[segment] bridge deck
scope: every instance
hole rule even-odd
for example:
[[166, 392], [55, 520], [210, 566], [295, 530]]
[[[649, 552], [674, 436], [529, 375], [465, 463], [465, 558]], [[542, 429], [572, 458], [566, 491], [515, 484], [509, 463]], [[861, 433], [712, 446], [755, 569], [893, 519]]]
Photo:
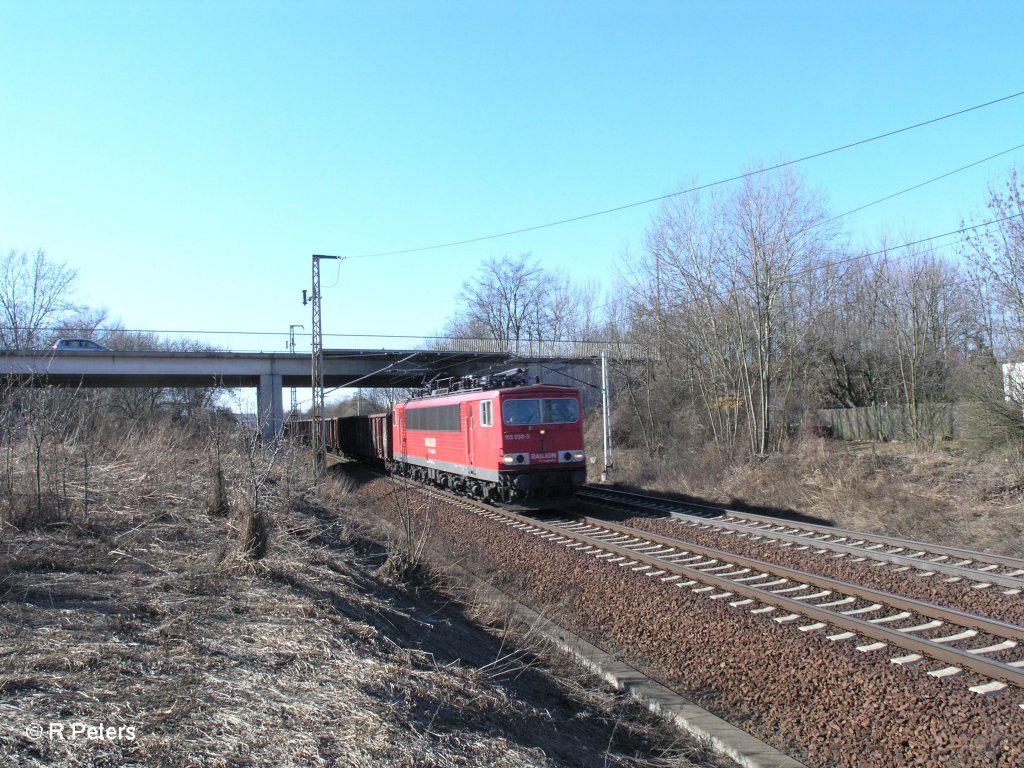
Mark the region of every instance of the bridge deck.
[[[95, 387], [259, 387], [261, 375], [279, 377], [284, 387], [309, 387], [311, 383], [311, 360], [309, 354], [205, 352], [37, 352], [0, 352], [0, 377], [26, 384]], [[335, 387], [353, 384], [365, 387], [414, 387], [435, 376], [461, 376], [535, 363], [556, 362], [561, 358], [521, 358], [506, 353], [417, 350], [324, 350], [324, 385]]]

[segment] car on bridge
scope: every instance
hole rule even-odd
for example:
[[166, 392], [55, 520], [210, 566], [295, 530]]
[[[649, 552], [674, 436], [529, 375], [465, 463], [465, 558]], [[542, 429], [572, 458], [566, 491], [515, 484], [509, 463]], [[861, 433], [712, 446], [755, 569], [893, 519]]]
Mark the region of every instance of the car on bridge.
[[59, 339], [52, 345], [52, 349], [56, 351], [91, 352], [113, 352], [110, 348], [98, 342], [87, 339]]

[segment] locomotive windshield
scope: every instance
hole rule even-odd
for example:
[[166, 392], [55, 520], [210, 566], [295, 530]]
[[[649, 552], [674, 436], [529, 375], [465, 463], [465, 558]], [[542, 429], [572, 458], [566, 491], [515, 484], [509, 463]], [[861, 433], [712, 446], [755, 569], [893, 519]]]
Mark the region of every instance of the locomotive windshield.
[[579, 420], [579, 405], [576, 399], [570, 398], [548, 398], [544, 399], [519, 399], [505, 400], [502, 404], [502, 415], [504, 424], [510, 426], [540, 424], [553, 424], [574, 423]]

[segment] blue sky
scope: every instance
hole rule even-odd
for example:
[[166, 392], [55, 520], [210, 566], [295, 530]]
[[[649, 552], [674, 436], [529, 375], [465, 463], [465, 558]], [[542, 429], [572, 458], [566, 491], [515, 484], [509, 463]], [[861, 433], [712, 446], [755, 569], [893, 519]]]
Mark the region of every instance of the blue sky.
[[[266, 331], [278, 336], [196, 337], [236, 349], [283, 349], [289, 323], [312, 324], [300, 292], [309, 286], [311, 253], [361, 255], [466, 239], [558, 220], [665, 194], [694, 180], [702, 183], [839, 146], [1024, 90], [1020, 42], [1024, 2], [189, 2], [65, 2], [1, 0], [0, 10], [0, 249], [44, 250], [79, 271], [78, 300], [107, 310], [128, 328]], [[611, 286], [624, 250], [638, 250], [656, 204], [556, 227], [455, 248], [324, 264], [324, 330], [331, 334], [425, 334], [442, 329], [461, 285], [486, 258], [530, 252], [546, 267]], [[837, 214], [1024, 142], [1024, 96], [956, 118], [800, 165], [809, 185], [823, 189]], [[1022, 150], [860, 213], [844, 222], [851, 244], [869, 243], [885, 231], [926, 236], [956, 229], [963, 215], [982, 216], [986, 186], [1024, 158]], [[354, 340], [328, 339], [328, 346], [358, 346]]]

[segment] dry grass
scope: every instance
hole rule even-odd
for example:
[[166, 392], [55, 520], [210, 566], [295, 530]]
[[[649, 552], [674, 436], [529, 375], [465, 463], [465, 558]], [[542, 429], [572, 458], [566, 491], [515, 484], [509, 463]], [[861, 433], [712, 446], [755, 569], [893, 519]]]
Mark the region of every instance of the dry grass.
[[[330, 482], [315, 490], [302, 463], [289, 454], [258, 458], [267, 474], [260, 474], [261, 557], [251, 557], [252, 526], [243, 510], [254, 489], [250, 445], [241, 440], [221, 446], [230, 515], [209, 514], [210, 437], [166, 427], [151, 435], [135, 431], [103, 446], [91, 457], [89, 507], [72, 505], [59, 519], [22, 521], [0, 540], [0, 711], [0, 752], [11, 766], [86, 766], [693, 765], [674, 743], [673, 732], [649, 718], [637, 720], [621, 696], [598, 693], [578, 673], [559, 681], [539, 659], [528, 628], [514, 628], [490, 607], [472, 609], [489, 627], [482, 631], [429, 569], [404, 573], [404, 585], [380, 567], [405, 546], [401, 538], [377, 542], [367, 535], [375, 512], [354, 481]], [[51, 723], [69, 732], [78, 724], [112, 729], [113, 738], [50, 738]], [[698, 750], [692, 753], [700, 765], [712, 765]]]
[[[350, 506], [345, 513], [370, 540], [385, 542], [385, 551], [380, 556], [389, 559], [410, 540], [415, 542], [419, 577], [408, 585], [416, 594], [429, 593], [457, 610], [460, 624], [448, 624], [442, 639], [444, 651], [473, 668], [476, 679], [499, 687], [514, 701], [529, 703], [533, 716], [506, 722], [503, 727], [516, 735], [515, 742], [537, 741], [553, 764], [581, 765], [692, 766], [721, 766], [733, 763], [716, 755], [708, 745], [683, 736], [627, 695], [611, 689], [552, 644], [540, 627], [519, 620], [508, 605], [483, 596], [478, 582], [468, 575], [439, 540], [427, 534], [432, 530], [437, 502], [390, 480], [379, 479], [368, 482], [365, 505]], [[348, 484], [362, 473], [357, 469], [339, 476]], [[480, 626], [488, 629], [486, 636], [479, 633]]]
[[616, 482], [683, 494], [772, 514], [793, 512], [842, 527], [957, 545], [1024, 557], [1024, 463], [1019, 452], [1008, 447], [983, 449], [958, 444], [928, 449], [904, 443], [853, 444], [806, 437], [790, 446], [787, 452], [761, 459], [730, 455], [712, 448], [653, 463], [637, 453], [618, 452]]

